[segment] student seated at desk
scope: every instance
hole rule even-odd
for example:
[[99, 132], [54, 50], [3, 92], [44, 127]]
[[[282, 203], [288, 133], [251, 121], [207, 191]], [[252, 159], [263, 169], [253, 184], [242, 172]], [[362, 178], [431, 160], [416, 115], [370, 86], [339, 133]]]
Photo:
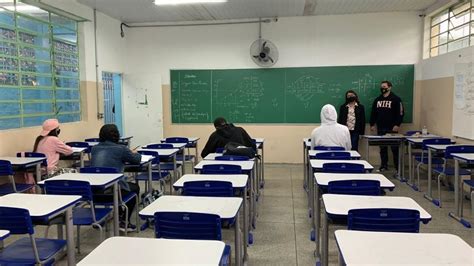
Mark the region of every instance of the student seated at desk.
[[232, 124], [228, 124], [224, 117], [219, 117], [214, 120], [214, 125], [216, 129], [210, 136], [204, 148], [201, 153], [202, 158], [206, 157], [210, 153], [214, 153], [217, 148], [224, 148], [227, 143], [231, 142], [237, 143], [244, 146], [253, 148], [256, 152], [256, 145], [252, 139], [246, 131], [241, 127], [237, 127]]
[[[117, 169], [119, 172], [123, 172], [125, 163], [135, 164], [140, 164], [141, 160], [141, 155], [129, 149], [127, 146], [119, 144], [120, 136], [117, 126], [113, 124], [105, 124], [100, 130], [99, 137], [100, 143], [93, 147], [91, 153], [91, 167], [108, 167]], [[136, 201], [131, 200], [127, 202], [128, 212], [128, 217], [124, 217], [125, 213], [121, 208], [120, 211], [120, 230], [124, 231], [126, 230], [130, 232], [136, 230], [136, 226], [130, 223], [130, 218], [136, 205]], [[120, 183], [122, 196], [132, 193], [139, 195], [140, 189], [138, 184], [127, 182], [123, 179]], [[113, 193], [111, 190], [107, 190], [94, 195], [94, 202], [111, 202], [113, 199]], [[128, 219], [128, 228], [125, 228], [125, 219]]]
[[73, 149], [60, 140], [58, 137], [60, 133], [59, 122], [57, 119], [49, 119], [43, 122], [41, 134], [36, 138], [34, 145], [33, 152], [36, 152], [45, 154], [47, 159], [47, 164], [48, 176], [53, 176], [67, 172], [74, 170], [72, 169], [62, 168], [58, 167], [59, 160], [61, 154], [66, 155], [70, 155], [73, 153]]
[[329, 104], [327, 104], [322, 107], [320, 115], [321, 125], [313, 130], [311, 136], [311, 148], [313, 149], [317, 146], [337, 146], [344, 147], [346, 151], [351, 149], [351, 139], [349, 131], [347, 127], [343, 125], [337, 123], [337, 113], [335, 107]]

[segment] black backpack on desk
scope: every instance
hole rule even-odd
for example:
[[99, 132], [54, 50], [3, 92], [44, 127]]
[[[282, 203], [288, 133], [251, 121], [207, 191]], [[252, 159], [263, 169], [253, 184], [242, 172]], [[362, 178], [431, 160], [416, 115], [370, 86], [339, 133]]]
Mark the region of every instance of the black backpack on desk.
[[226, 155], [246, 156], [251, 159], [254, 158], [255, 158], [255, 152], [252, 147], [247, 147], [235, 142], [230, 142], [225, 145], [223, 154]]

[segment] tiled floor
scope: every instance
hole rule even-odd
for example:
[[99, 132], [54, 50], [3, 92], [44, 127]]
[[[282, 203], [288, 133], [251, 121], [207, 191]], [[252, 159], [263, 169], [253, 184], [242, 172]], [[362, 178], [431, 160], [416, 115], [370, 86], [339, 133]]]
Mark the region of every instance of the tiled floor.
[[[315, 265], [315, 259], [313, 255], [315, 244], [309, 240], [310, 228], [306, 195], [303, 189], [303, 170], [301, 165], [269, 164], [265, 167], [266, 184], [259, 201], [257, 227], [254, 233], [255, 243], [249, 249], [249, 265]], [[421, 232], [434, 232], [457, 234], [472, 246], [474, 245], [474, 230], [466, 228], [449, 217], [447, 212], [453, 209], [453, 192], [443, 191], [445, 201], [442, 209], [438, 208], [423, 198], [422, 193], [414, 191], [406, 185], [391, 178], [397, 187], [386, 195], [399, 195], [412, 197], [433, 216], [433, 220], [427, 225], [421, 225]], [[82, 244], [82, 253], [77, 255], [78, 261], [86, 255], [99, 244], [98, 233], [93, 229], [84, 229], [81, 234]], [[337, 251], [333, 235], [336, 228], [343, 228], [342, 226], [336, 227], [331, 225], [330, 236], [330, 265], [337, 265]], [[233, 244], [233, 230], [224, 230], [224, 240], [228, 243]], [[149, 229], [138, 234], [131, 234], [128, 236], [153, 237], [153, 230]], [[465, 215], [469, 220], [472, 216], [469, 203], [465, 201]], [[66, 265], [64, 258], [58, 265]], [[422, 183], [422, 188], [426, 188], [426, 181]], [[386, 175], [391, 177], [393, 172]]]

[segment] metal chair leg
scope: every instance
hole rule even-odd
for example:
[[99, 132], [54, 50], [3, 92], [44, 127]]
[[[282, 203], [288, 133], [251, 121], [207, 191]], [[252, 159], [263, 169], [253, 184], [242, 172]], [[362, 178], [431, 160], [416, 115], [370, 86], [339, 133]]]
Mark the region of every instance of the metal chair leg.
[[443, 174], [439, 174], [437, 177], [437, 182], [438, 196], [438, 200], [439, 206], [441, 209], [442, 204], [441, 197], [441, 176], [443, 176]]
[[80, 247], [80, 226], [77, 226], [77, 240], [76, 247], [77, 245], [78, 254], [81, 254]]
[[418, 191], [421, 192], [420, 179], [420, 170], [421, 164], [418, 164], [416, 168], [417, 168], [417, 183]]

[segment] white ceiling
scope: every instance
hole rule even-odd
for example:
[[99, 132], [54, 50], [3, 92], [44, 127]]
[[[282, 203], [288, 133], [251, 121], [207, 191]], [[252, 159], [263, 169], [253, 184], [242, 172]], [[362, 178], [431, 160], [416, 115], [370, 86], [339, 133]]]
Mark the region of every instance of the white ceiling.
[[87, 5], [100, 11], [123, 22], [131, 23], [148, 22], [170, 22], [185, 21], [237, 19], [267, 17], [283, 17], [309, 15], [321, 15], [344, 14], [378, 12], [413, 11], [423, 10], [437, 2], [437, 0], [230, 0], [226, 3], [173, 6], [157, 6], [153, 4], [153, 0], [76, 0], [80, 3]]

